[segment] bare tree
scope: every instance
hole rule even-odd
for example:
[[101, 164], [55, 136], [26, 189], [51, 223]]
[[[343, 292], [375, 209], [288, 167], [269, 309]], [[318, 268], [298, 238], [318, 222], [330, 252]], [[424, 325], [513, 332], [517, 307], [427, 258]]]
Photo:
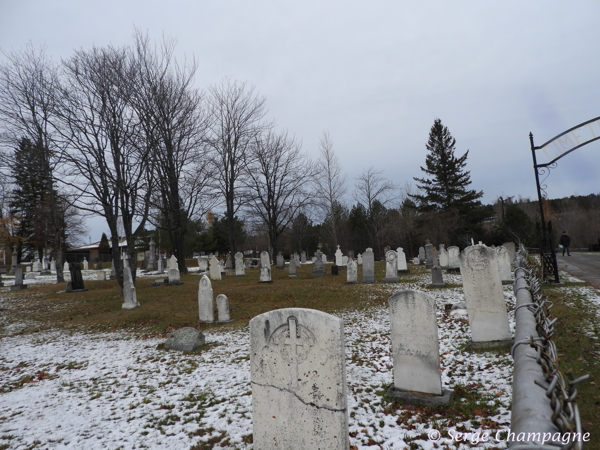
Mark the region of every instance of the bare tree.
[[152, 218], [154, 225], [168, 231], [174, 252], [177, 256], [179, 269], [182, 273], [186, 271], [184, 245], [189, 220], [203, 215], [217, 203], [218, 197], [211, 188], [212, 176], [205, 143], [207, 117], [203, 109], [203, 94], [192, 86], [197, 65], [194, 61], [189, 65], [179, 65], [173, 56], [174, 46], [173, 41], [163, 41], [160, 51], [153, 49], [147, 37], [137, 32], [135, 37], [137, 58], [140, 65], [140, 73], [135, 88], [135, 107], [140, 117], [145, 134], [152, 144], [155, 170], [159, 182], [157, 192], [152, 198], [153, 209], [157, 212]]
[[355, 200], [366, 207], [368, 231], [372, 241], [376, 243], [378, 251], [382, 251], [381, 233], [385, 225], [385, 209], [390, 203], [396, 199], [396, 187], [392, 182], [381, 176], [383, 171], [377, 171], [373, 167], [369, 167], [358, 177], [353, 195]]
[[245, 178], [246, 174], [245, 168], [249, 165], [250, 149], [253, 143], [259, 140], [260, 134], [271, 126], [263, 121], [266, 114], [265, 99], [254, 92], [254, 87], [248, 87], [246, 83], [225, 79], [220, 84], [209, 89], [208, 106], [210, 119], [209, 126], [208, 142], [213, 151], [212, 163], [215, 168], [216, 185], [225, 201], [229, 235], [230, 249], [232, 253], [236, 253], [235, 228], [234, 217], [247, 199], [242, 186], [249, 184]]
[[[119, 284], [123, 286], [122, 267], [119, 243], [118, 222], [121, 217], [127, 241], [127, 251], [130, 261], [136, 262], [135, 240], [146, 224], [153, 182], [152, 157], [153, 145], [143, 133], [140, 124], [140, 118], [132, 106], [133, 84], [137, 77], [138, 65], [128, 48], [107, 47], [75, 52], [74, 56], [63, 62], [63, 82], [57, 97], [56, 113], [58, 117], [57, 130], [63, 143], [70, 150], [64, 154], [67, 165], [63, 174], [63, 181], [77, 197], [77, 206], [81, 209], [104, 217], [111, 232], [112, 254]], [[132, 273], [135, 282], [135, 269]]]
[[[45, 178], [47, 185], [45, 189], [48, 195], [49, 207], [48, 221], [53, 237], [53, 250], [56, 261], [57, 282], [64, 282], [63, 270], [65, 221], [63, 204], [65, 200], [60, 198], [59, 192], [55, 185], [59, 180], [57, 176], [57, 168], [62, 160], [62, 152], [53, 138], [53, 130], [52, 122], [56, 96], [55, 91], [58, 86], [57, 67], [47, 57], [43, 48], [38, 50], [29, 45], [24, 50], [5, 53], [6, 62], [0, 66], [0, 116], [3, 130], [0, 134], [2, 138], [0, 143], [15, 150], [23, 137], [37, 144], [42, 153], [41, 158], [48, 174]], [[14, 166], [14, 152], [3, 152], [3, 165]]]
[[342, 174], [340, 161], [333, 149], [333, 143], [328, 132], [324, 131], [320, 138], [319, 147], [320, 156], [316, 167], [318, 176], [315, 177], [316, 199], [324, 217], [329, 218], [326, 223], [331, 225], [330, 230], [334, 243], [339, 245], [337, 225], [337, 219], [339, 207], [342, 203], [342, 199], [346, 192], [346, 176]]
[[286, 132], [277, 133], [271, 130], [255, 140], [252, 150], [251, 164], [247, 166], [248, 172], [246, 183], [250, 197], [248, 205], [251, 212], [260, 217], [268, 230], [269, 242], [275, 256], [278, 250], [278, 238], [299, 212], [312, 203], [312, 194], [307, 181], [311, 181], [315, 173], [314, 164], [301, 152], [301, 148], [294, 138], [289, 138]]

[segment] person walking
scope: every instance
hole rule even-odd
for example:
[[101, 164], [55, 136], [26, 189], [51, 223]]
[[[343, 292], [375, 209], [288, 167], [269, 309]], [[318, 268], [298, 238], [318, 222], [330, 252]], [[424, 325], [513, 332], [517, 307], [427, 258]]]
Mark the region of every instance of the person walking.
[[562, 247], [562, 254], [564, 257], [565, 253], [565, 249], [566, 251], [568, 256], [571, 256], [570, 251], [571, 239], [568, 235], [566, 231], [563, 231], [563, 233], [561, 237], [559, 242]]

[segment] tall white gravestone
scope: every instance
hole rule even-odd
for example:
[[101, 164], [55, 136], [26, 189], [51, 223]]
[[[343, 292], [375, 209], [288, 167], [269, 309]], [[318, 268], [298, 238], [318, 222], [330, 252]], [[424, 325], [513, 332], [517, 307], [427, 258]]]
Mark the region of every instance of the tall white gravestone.
[[449, 391], [444, 392], [442, 387], [435, 299], [423, 292], [411, 290], [405, 290], [395, 294], [388, 300], [390, 317], [393, 361], [393, 370], [394, 386], [388, 391], [388, 395], [402, 398], [410, 392], [432, 394], [441, 398], [433, 399], [432, 403], [442, 403], [449, 400]]
[[362, 256], [363, 264], [363, 283], [375, 283], [376, 280], [375, 275], [375, 267], [374, 254], [371, 248], [367, 248], [365, 252], [364, 252]]
[[254, 448], [264, 450], [298, 449], [307, 450], [349, 450], [347, 398], [343, 319], [318, 311], [299, 308], [277, 309], [260, 315], [250, 320], [253, 441]]
[[444, 248], [443, 244], [440, 244], [440, 248], [438, 253], [438, 257], [439, 265], [442, 269], [448, 269], [449, 267], [449, 255], [448, 251]]
[[141, 305], [137, 302], [136, 288], [131, 275], [131, 270], [127, 265], [123, 269], [123, 293], [124, 301], [122, 305], [122, 309], [132, 309]]
[[198, 298], [199, 318], [200, 322], [205, 322], [212, 323], [214, 319], [213, 290], [211, 280], [205, 275], [203, 275], [200, 281], [198, 291]]
[[83, 270], [86, 270], [87, 271], [89, 267], [89, 264], [86, 258], [84, 258], [83, 263]]
[[398, 273], [407, 273], [409, 272], [407, 264], [406, 255], [402, 247], [398, 247], [396, 251], [397, 255], [397, 265]]
[[210, 277], [213, 281], [216, 280], [220, 280], [222, 279], [221, 272], [221, 266], [219, 262], [215, 256], [213, 255], [210, 260], [210, 267], [209, 271]]
[[178, 269], [177, 259], [173, 254], [170, 259], [169, 257], [168, 264], [168, 280], [169, 284], [177, 285], [180, 284], [180, 273]]
[[340, 245], [337, 245], [337, 249], [335, 253], [335, 263], [336, 265], [341, 266], [343, 265], [343, 259], [342, 261], [343, 255], [343, 254], [340, 248]]
[[503, 284], [513, 284], [512, 275], [512, 270], [509, 251], [505, 247], [501, 246], [495, 249], [497, 255], [500, 278]]
[[260, 272], [260, 277], [259, 282], [264, 283], [268, 283], [272, 282], [271, 274], [271, 270], [270, 259], [268, 252], [262, 251], [260, 258], [261, 263]]
[[353, 259], [349, 259], [347, 266], [347, 284], [355, 284], [357, 281], [357, 263]]
[[397, 260], [397, 253], [393, 250], [389, 250], [386, 254], [386, 275], [383, 281], [386, 283], [395, 283], [401, 281], [398, 277]]
[[511, 337], [508, 320], [508, 316], [497, 261], [496, 251], [483, 245], [473, 245], [466, 248], [460, 255], [460, 269], [472, 338], [473, 343], [480, 343], [494, 341], [509, 341]]
[[236, 276], [245, 276], [245, 268], [243, 259], [243, 255], [240, 251], [235, 254], [235, 270]]

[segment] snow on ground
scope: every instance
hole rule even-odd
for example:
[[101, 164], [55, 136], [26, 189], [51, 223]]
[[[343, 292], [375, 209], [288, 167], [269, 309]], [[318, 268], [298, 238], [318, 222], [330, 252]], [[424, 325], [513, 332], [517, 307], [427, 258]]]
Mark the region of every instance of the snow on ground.
[[[141, 339], [125, 333], [91, 334], [54, 331], [2, 338], [2, 352], [0, 356], [0, 446], [5, 443], [12, 449], [28, 449], [37, 444], [42, 448], [96, 449], [189, 448], [204, 442], [207, 448], [251, 449], [252, 420], [249, 369], [249, 329], [245, 327], [206, 333], [207, 349], [200, 354], [185, 354], [157, 349], [160, 339]], [[399, 449], [411, 445], [427, 449], [443, 444], [460, 448], [446, 437], [436, 443], [427, 439], [427, 433], [435, 428], [475, 432], [485, 429], [495, 430], [508, 427], [510, 422], [512, 360], [504, 354], [468, 352], [464, 349], [470, 337], [466, 316], [450, 316], [445, 311], [445, 304], [463, 301], [462, 288], [428, 290], [436, 299], [444, 389], [461, 385], [478, 392], [498, 407], [497, 415], [483, 419], [477, 416], [454, 423], [441, 416], [423, 417], [418, 409], [389, 404], [382, 400], [382, 394], [393, 381], [389, 317], [385, 305], [337, 313], [345, 322], [350, 443], [358, 448]], [[416, 283], [357, 285], [367, 296], [377, 291], [391, 294], [401, 289], [422, 288], [430, 282], [429, 277], [421, 276]], [[514, 297], [508, 285], [504, 291], [509, 308], [510, 325], [514, 327]], [[445, 276], [447, 282], [460, 285], [460, 275]], [[479, 447], [506, 447], [502, 442], [491, 441]]]

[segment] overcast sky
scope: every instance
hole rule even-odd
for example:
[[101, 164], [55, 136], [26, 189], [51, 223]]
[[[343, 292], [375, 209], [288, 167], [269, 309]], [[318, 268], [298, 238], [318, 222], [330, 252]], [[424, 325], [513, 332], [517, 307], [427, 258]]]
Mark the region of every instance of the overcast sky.
[[[284, 1], [172, 0], [166, 1], [0, 0], [0, 47], [5, 50], [20, 49], [30, 42], [35, 46], [44, 45], [52, 58], [68, 58], [74, 49], [130, 44], [135, 26], [158, 41], [163, 34], [177, 39], [177, 58], [196, 57], [200, 64], [195, 83], [202, 90], [226, 77], [247, 81], [266, 97], [270, 118], [301, 140], [305, 152], [317, 157], [319, 137], [325, 129], [330, 133], [352, 191], [356, 177], [370, 165], [400, 185], [422, 175], [428, 134], [435, 118], [440, 118], [457, 140], [457, 156], [469, 150], [467, 165], [475, 189], [485, 191], [484, 202], [493, 202], [499, 195], [536, 198], [536, 191], [528, 135], [531, 131], [538, 145], [573, 126], [600, 115], [599, 1], [430, 1]], [[600, 141], [565, 156], [547, 180], [549, 197], [600, 193]], [[100, 239], [95, 225], [92, 240]]]

